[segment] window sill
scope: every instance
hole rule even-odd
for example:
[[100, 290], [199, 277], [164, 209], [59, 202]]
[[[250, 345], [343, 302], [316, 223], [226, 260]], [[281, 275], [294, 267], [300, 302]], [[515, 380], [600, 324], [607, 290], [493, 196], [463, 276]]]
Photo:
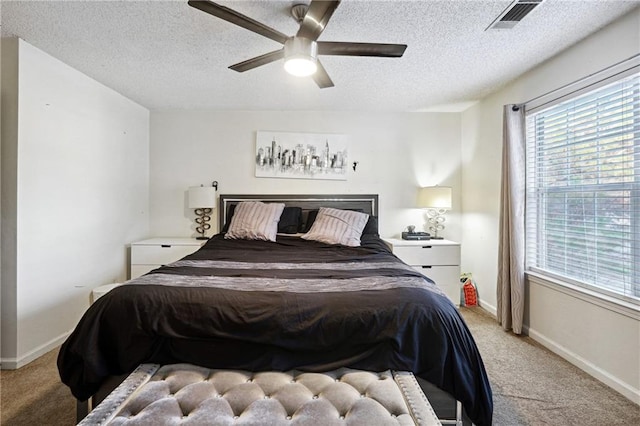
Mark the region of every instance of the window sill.
[[635, 304], [603, 295], [578, 286], [573, 285], [535, 272], [527, 271], [525, 274], [530, 282], [541, 285], [603, 308], [626, 316], [640, 321], [640, 306]]

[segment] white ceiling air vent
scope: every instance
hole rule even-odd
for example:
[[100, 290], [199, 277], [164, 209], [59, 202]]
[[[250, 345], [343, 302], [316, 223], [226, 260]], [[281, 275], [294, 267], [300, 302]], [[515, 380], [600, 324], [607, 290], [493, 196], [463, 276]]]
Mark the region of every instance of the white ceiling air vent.
[[516, 0], [508, 6], [489, 26], [486, 30], [491, 29], [511, 29], [526, 16], [536, 7], [541, 4], [544, 0]]

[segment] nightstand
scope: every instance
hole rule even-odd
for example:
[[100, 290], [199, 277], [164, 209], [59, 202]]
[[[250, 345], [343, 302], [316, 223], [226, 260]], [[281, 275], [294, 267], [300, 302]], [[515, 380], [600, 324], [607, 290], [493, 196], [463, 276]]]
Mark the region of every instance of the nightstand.
[[434, 281], [458, 307], [460, 303], [460, 244], [449, 240], [431, 240], [413, 241], [398, 239], [382, 238], [396, 256]]
[[135, 242], [131, 244], [130, 280], [146, 273], [163, 265], [174, 262], [198, 250], [206, 241], [193, 238], [165, 237], [158, 237]]

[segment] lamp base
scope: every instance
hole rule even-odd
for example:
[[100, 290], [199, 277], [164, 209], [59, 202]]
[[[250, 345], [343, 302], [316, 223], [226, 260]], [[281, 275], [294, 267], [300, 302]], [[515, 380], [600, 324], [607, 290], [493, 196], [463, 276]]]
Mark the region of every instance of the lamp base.
[[444, 239], [443, 237], [435, 236], [431, 236], [430, 240], [431, 239], [440, 240]]
[[210, 214], [212, 210], [211, 208], [196, 208], [195, 212], [198, 217], [195, 220], [196, 224], [196, 232], [201, 235], [195, 238], [198, 240], [207, 240], [210, 239], [204, 235], [206, 231], [211, 228], [210, 224], [208, 223], [211, 219]]

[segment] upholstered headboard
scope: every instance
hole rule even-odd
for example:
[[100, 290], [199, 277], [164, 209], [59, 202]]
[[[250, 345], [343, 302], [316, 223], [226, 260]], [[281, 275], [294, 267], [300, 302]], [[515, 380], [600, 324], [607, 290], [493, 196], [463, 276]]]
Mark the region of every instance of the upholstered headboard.
[[243, 201], [279, 202], [292, 207], [299, 207], [306, 211], [317, 209], [321, 207], [329, 207], [343, 209], [359, 210], [372, 216], [378, 216], [378, 194], [342, 194], [338, 195], [332, 194], [297, 194], [293, 195], [289, 194], [265, 195], [230, 195], [224, 194], [220, 195], [219, 222], [219, 228], [221, 231], [224, 227], [228, 211], [231, 206]]

